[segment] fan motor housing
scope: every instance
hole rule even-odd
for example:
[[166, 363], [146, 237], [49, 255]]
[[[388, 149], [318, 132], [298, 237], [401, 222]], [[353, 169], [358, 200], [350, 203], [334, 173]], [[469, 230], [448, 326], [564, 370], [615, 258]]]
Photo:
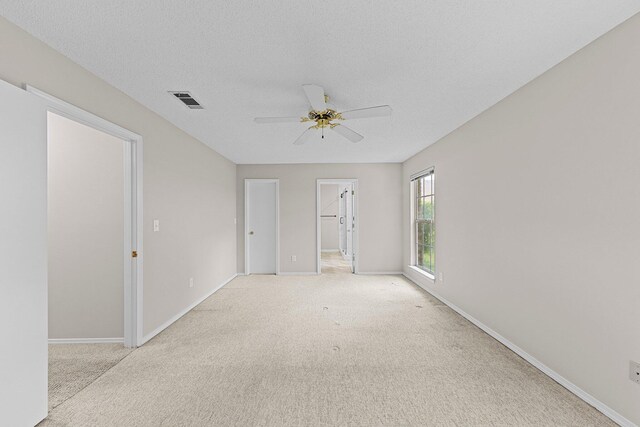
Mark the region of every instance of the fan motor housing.
[[341, 119], [340, 114], [335, 111], [336, 110], [331, 109], [327, 109], [319, 112], [317, 111], [310, 111], [308, 115], [309, 119], [310, 119], [316, 122], [316, 126], [322, 128], [331, 126], [331, 120], [337, 120]]

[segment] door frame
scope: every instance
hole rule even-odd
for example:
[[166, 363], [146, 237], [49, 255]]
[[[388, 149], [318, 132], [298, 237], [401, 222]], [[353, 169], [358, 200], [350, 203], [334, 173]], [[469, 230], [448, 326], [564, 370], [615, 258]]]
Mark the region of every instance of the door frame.
[[353, 178], [351, 179], [316, 179], [316, 254], [317, 274], [321, 274], [321, 185], [328, 184], [351, 184], [354, 192], [353, 205], [352, 207], [355, 226], [352, 229], [353, 270], [354, 274], [359, 274], [359, 250], [358, 239], [359, 233], [358, 186], [358, 179]]
[[249, 229], [249, 198], [248, 187], [251, 182], [262, 183], [275, 183], [276, 195], [276, 275], [280, 275], [280, 224], [279, 215], [280, 211], [279, 188], [279, 179], [275, 178], [245, 178], [244, 183], [244, 247], [245, 275], [251, 274], [250, 269], [250, 245], [248, 237]]
[[[135, 133], [29, 85], [25, 85], [25, 90], [45, 100], [48, 111], [114, 136], [123, 141], [124, 159], [124, 245], [123, 249], [124, 281], [124, 346], [131, 348], [142, 345], [143, 335], [143, 224], [143, 137]], [[137, 257], [132, 257], [135, 250]]]

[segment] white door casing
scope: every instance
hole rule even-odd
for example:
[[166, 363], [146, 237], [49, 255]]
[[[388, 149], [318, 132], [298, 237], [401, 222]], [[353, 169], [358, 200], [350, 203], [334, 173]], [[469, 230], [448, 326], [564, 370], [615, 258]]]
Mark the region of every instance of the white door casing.
[[279, 181], [275, 179], [245, 179], [245, 274], [279, 274], [279, 269]]
[[123, 253], [124, 275], [124, 346], [129, 347], [136, 347], [143, 344], [143, 257], [143, 138], [137, 134], [27, 84], [26, 91], [44, 100], [47, 110], [64, 117], [106, 133], [124, 141], [124, 192], [125, 196], [124, 211], [124, 242]]

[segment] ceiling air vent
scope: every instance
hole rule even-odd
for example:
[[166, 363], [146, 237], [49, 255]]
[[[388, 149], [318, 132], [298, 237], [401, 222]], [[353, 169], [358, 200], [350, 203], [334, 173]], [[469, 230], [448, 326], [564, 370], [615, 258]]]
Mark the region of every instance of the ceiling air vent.
[[195, 100], [189, 92], [183, 91], [170, 91], [169, 93], [175, 97], [190, 109], [202, 109], [204, 108], [199, 102]]

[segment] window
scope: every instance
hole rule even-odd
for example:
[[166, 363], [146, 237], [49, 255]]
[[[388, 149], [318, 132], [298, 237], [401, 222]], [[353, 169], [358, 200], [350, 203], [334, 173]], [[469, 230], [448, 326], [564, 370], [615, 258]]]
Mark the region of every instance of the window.
[[414, 214], [413, 229], [415, 245], [415, 266], [434, 276], [435, 276], [435, 214], [434, 204], [435, 200], [434, 183], [434, 170], [432, 169], [420, 174], [412, 180], [414, 199]]

